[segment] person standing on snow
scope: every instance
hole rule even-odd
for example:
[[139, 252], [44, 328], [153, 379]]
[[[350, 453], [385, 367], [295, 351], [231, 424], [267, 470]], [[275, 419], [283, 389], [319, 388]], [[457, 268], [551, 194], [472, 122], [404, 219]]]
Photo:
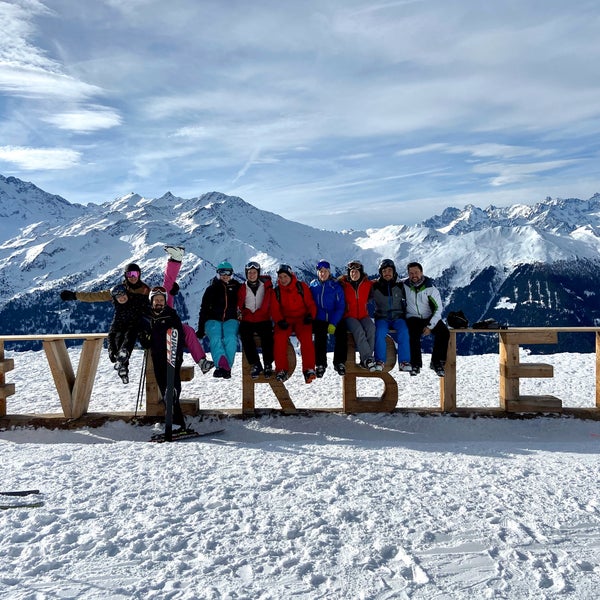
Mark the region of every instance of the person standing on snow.
[[303, 373], [306, 384], [310, 383], [316, 379], [315, 366], [315, 351], [312, 336], [312, 323], [316, 315], [316, 307], [309, 287], [306, 283], [298, 281], [290, 266], [283, 263], [278, 269], [278, 284], [274, 291], [275, 299], [272, 303], [271, 315], [274, 322], [274, 349], [277, 374], [276, 379], [282, 383], [289, 378], [289, 365], [287, 355], [289, 336], [295, 333], [300, 345]]
[[347, 356], [347, 331], [342, 320], [345, 308], [345, 301], [344, 292], [339, 282], [331, 276], [331, 266], [329, 262], [322, 259], [317, 263], [317, 278], [310, 282], [310, 290], [317, 308], [316, 318], [313, 323], [313, 328], [316, 366], [315, 370], [317, 378], [322, 378], [327, 368], [327, 347], [328, 333], [335, 336], [335, 345], [333, 361], [335, 370], [341, 375], [345, 374], [345, 363]]
[[[251, 377], [256, 380], [262, 372], [265, 378], [270, 378], [273, 373], [274, 350], [273, 327], [271, 319], [271, 303], [273, 299], [273, 288], [270, 276], [261, 276], [261, 268], [259, 262], [251, 261], [245, 265], [246, 283], [240, 286], [238, 294], [238, 306], [241, 316], [239, 328], [239, 333], [244, 354], [251, 367]], [[254, 337], [256, 333], [259, 338], [263, 356], [264, 368], [260, 360]]]
[[185, 429], [185, 421], [179, 400], [181, 392], [181, 378], [180, 371], [183, 360], [183, 326], [179, 317], [174, 309], [167, 305], [168, 294], [164, 286], [153, 287], [149, 294], [149, 300], [150, 304], [141, 322], [140, 340], [143, 346], [150, 350], [156, 381], [164, 402], [167, 385], [168, 360], [167, 353], [167, 333], [169, 329], [176, 329], [179, 341], [177, 345], [174, 378], [173, 403], [173, 424]]
[[411, 375], [417, 375], [422, 367], [421, 336], [433, 335], [434, 339], [430, 368], [440, 377], [445, 377], [445, 365], [450, 334], [446, 325], [442, 319], [443, 306], [440, 293], [434, 284], [431, 278], [424, 276], [421, 264], [417, 262], [412, 262], [407, 265], [408, 277], [403, 282], [405, 289], [407, 305], [407, 322], [409, 333], [411, 361], [412, 366]]
[[347, 275], [338, 278], [344, 291], [346, 306], [344, 316], [347, 328], [352, 334], [355, 342], [356, 348], [360, 356], [360, 367], [372, 372], [376, 370], [376, 364], [374, 358], [375, 326], [368, 313], [368, 304], [373, 283], [364, 272], [364, 268], [361, 262], [355, 259], [347, 264]]
[[213, 376], [219, 378], [230, 379], [238, 344], [239, 317], [238, 310], [238, 292], [241, 284], [233, 278], [233, 267], [229, 262], [223, 261], [216, 267], [217, 274], [205, 291], [202, 298], [196, 334], [200, 340], [205, 334], [209, 340], [212, 357], [216, 366]]
[[404, 285], [398, 278], [395, 263], [390, 259], [384, 259], [380, 262], [379, 269], [380, 278], [373, 283], [372, 295], [375, 305], [374, 317], [376, 330], [375, 337], [375, 349], [376, 371], [382, 371], [386, 360], [387, 349], [386, 338], [388, 334], [393, 338], [397, 346], [398, 367], [400, 371], [411, 372], [409, 337], [406, 319], [406, 301]]

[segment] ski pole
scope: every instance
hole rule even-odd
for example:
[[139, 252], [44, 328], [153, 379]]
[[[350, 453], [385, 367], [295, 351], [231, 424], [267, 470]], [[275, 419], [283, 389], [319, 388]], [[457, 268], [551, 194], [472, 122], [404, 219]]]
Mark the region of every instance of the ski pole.
[[135, 410], [134, 415], [134, 419], [137, 418], [137, 414], [138, 410], [141, 406], [144, 391], [145, 383], [148, 350], [145, 350], [143, 357], [139, 383]]

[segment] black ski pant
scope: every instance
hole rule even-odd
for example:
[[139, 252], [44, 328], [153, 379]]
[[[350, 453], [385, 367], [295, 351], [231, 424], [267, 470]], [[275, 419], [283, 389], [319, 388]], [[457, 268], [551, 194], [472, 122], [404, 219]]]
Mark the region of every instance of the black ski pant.
[[[130, 356], [135, 344], [137, 337], [137, 329], [131, 325], [125, 328], [110, 328], [108, 336], [108, 349], [111, 362], [115, 362], [119, 350], [123, 348], [127, 351], [128, 356]], [[128, 359], [124, 365], [128, 367]]]
[[[422, 368], [421, 337], [425, 328], [429, 322], [428, 319], [423, 319], [416, 317], [409, 317], [407, 320], [409, 335], [411, 362], [411, 366]], [[449, 330], [441, 319], [431, 331], [434, 338], [431, 363], [443, 365], [446, 360], [449, 337]]]
[[258, 351], [254, 338], [255, 334], [259, 336], [263, 357], [264, 365], [272, 365], [274, 361], [274, 349], [273, 326], [271, 320], [258, 322], [240, 321], [239, 334], [244, 354], [250, 365], [254, 365], [260, 362]]
[[[327, 367], [327, 351], [328, 335], [327, 331], [329, 322], [321, 320], [315, 320], [313, 323], [313, 330], [315, 353], [315, 365], [320, 366]], [[335, 343], [333, 361], [334, 365], [346, 362], [347, 356], [347, 328], [343, 319], [336, 327], [334, 338]]]

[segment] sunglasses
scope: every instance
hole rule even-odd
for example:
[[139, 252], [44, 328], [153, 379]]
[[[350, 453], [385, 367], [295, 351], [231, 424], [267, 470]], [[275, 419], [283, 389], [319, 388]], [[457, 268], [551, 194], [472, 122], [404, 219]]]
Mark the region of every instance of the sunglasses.
[[125, 272], [125, 274], [126, 277], [138, 277], [140, 276], [140, 272], [138, 271], [129, 271]]
[[232, 276], [233, 272], [232, 270], [228, 269], [220, 269], [216, 272], [220, 275]]

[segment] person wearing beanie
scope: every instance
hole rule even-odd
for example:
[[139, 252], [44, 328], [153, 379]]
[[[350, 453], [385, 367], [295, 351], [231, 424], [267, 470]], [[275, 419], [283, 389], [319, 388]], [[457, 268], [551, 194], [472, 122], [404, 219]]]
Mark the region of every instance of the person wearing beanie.
[[375, 306], [375, 311], [374, 315], [376, 331], [375, 338], [375, 358], [377, 371], [382, 371], [386, 361], [387, 348], [386, 339], [388, 333], [396, 343], [397, 349], [398, 367], [400, 371], [411, 372], [409, 337], [406, 319], [406, 300], [404, 284], [398, 279], [395, 263], [390, 259], [383, 259], [379, 266], [379, 277], [373, 285], [372, 295]]
[[317, 278], [311, 281], [310, 290], [317, 308], [316, 318], [313, 323], [313, 329], [316, 363], [315, 371], [317, 378], [322, 378], [327, 368], [327, 349], [328, 333], [335, 337], [335, 345], [333, 361], [335, 370], [341, 375], [345, 374], [345, 363], [347, 356], [347, 332], [342, 318], [345, 310], [345, 301], [344, 292], [339, 282], [331, 276], [331, 266], [329, 262], [322, 259], [316, 264]]
[[410, 351], [412, 368], [411, 375], [417, 375], [422, 367], [421, 336], [427, 336], [432, 335], [434, 339], [430, 367], [440, 377], [445, 377], [445, 365], [450, 334], [446, 325], [442, 319], [443, 306], [440, 293], [431, 278], [424, 276], [421, 264], [417, 262], [411, 262], [407, 265], [408, 277], [402, 280], [405, 288], [406, 300], [407, 323], [409, 332]]
[[[261, 274], [261, 268], [259, 263], [255, 261], [250, 261], [245, 266], [246, 283], [240, 286], [238, 294], [238, 305], [240, 317], [239, 333], [243, 351], [246, 358], [251, 366], [251, 379], [257, 379], [262, 373], [268, 380], [273, 374], [274, 349], [273, 328], [271, 317], [271, 303], [273, 299], [273, 288], [270, 276]], [[263, 357], [263, 365], [260, 360], [255, 340], [255, 335], [259, 336]]]
[[281, 264], [277, 271], [278, 277], [278, 283], [274, 291], [275, 298], [272, 304], [271, 316], [275, 324], [274, 329], [274, 349], [277, 381], [284, 382], [289, 378], [289, 365], [287, 355], [289, 338], [294, 332], [299, 342], [302, 360], [302, 366], [305, 383], [310, 383], [316, 379], [315, 366], [315, 351], [312, 338], [312, 323], [316, 315], [316, 307], [309, 287], [306, 283], [298, 281], [290, 266], [286, 264]]
[[344, 291], [346, 306], [344, 317], [348, 330], [352, 333], [356, 347], [360, 356], [360, 367], [372, 372], [376, 370], [376, 364], [374, 358], [375, 326], [368, 313], [368, 304], [373, 283], [364, 272], [363, 264], [357, 260], [351, 260], [347, 266], [347, 274], [339, 278], [341, 284]]
[[238, 311], [238, 295], [240, 284], [237, 280], [233, 279], [233, 266], [226, 260], [217, 265], [216, 275], [203, 294], [199, 315], [198, 326], [196, 334], [201, 339], [204, 335], [208, 337], [213, 360], [216, 366], [213, 376], [219, 378], [230, 379], [238, 343], [239, 316]]

